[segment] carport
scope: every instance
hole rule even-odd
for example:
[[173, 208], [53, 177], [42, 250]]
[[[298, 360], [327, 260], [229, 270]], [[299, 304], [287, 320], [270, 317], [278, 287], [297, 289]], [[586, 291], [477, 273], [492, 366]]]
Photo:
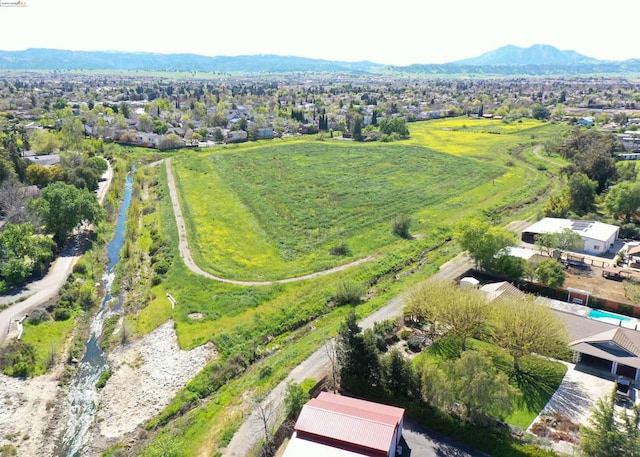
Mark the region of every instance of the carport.
[[570, 343], [569, 345], [578, 355], [579, 364], [597, 371], [603, 371], [615, 376], [624, 376], [636, 380], [640, 380], [640, 346], [638, 342], [638, 331], [615, 327], [614, 328]]

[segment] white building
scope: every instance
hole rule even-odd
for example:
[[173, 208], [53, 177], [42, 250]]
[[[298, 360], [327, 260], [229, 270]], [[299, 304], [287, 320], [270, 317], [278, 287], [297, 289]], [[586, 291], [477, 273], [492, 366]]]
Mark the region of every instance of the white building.
[[527, 243], [534, 243], [537, 235], [543, 233], [553, 233], [560, 232], [566, 228], [570, 228], [574, 232], [579, 234], [584, 243], [583, 253], [594, 255], [600, 255], [608, 251], [614, 244], [618, 237], [620, 227], [595, 221], [587, 221], [556, 218], [543, 218], [523, 231], [521, 239]]

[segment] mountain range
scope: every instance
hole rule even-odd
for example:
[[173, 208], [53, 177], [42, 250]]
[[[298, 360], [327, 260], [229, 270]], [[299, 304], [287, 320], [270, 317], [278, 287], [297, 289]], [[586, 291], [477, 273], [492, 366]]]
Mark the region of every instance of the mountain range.
[[436, 75], [444, 74], [509, 75], [569, 75], [605, 73], [631, 73], [640, 72], [640, 58], [623, 61], [607, 61], [588, 57], [575, 51], [561, 50], [549, 45], [538, 44], [527, 48], [508, 45], [475, 57], [442, 64], [417, 64], [405, 66], [392, 66], [366, 61], [350, 62], [316, 59], [292, 56], [266, 55], [222, 56], [212, 57], [194, 54], [171, 54], [105, 51], [74, 51], [53, 49], [33, 48], [20, 51], [0, 51], [0, 70], [44, 70], [71, 71], [94, 70], [128, 70], [182, 72], [254, 73], [289, 73], [293, 72], [348, 73], [415, 73]]

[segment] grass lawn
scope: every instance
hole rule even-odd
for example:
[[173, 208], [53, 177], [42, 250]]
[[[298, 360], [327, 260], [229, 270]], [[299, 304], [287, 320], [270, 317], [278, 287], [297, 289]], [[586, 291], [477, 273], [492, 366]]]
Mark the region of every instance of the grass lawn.
[[34, 375], [44, 374], [49, 367], [47, 367], [48, 358], [53, 357], [59, 362], [63, 351], [66, 347], [66, 342], [70, 337], [74, 329], [75, 319], [78, 313], [76, 312], [74, 316], [64, 321], [56, 321], [52, 319], [35, 325], [29, 323], [28, 320], [24, 322], [22, 341], [34, 345], [36, 352], [36, 365]]
[[[189, 215], [187, 222], [189, 242], [197, 263], [206, 270], [228, 278], [261, 280], [285, 278], [321, 270], [380, 251], [397, 242], [391, 231], [391, 222], [402, 212], [413, 218], [412, 233], [427, 233], [437, 228], [445, 228], [466, 215], [479, 211], [492, 214], [512, 205], [534, 200], [548, 189], [549, 179], [532, 165], [518, 159], [513, 154], [558, 132], [563, 127], [534, 121], [510, 124], [467, 118], [410, 124], [412, 136], [408, 141], [376, 144], [330, 141], [298, 140], [291, 142], [276, 141], [204, 154], [183, 154], [173, 160], [183, 212]], [[330, 255], [331, 247], [346, 242], [351, 254], [344, 257]]]
[[[557, 389], [566, 373], [566, 366], [560, 362], [556, 362], [533, 356], [524, 357], [520, 362], [520, 372], [515, 372], [512, 365], [514, 361], [509, 354], [497, 347], [488, 343], [472, 339], [467, 342], [467, 350], [475, 350], [483, 352], [491, 358], [498, 369], [508, 375], [511, 385], [515, 387], [522, 393], [522, 397], [514, 403], [514, 412], [505, 419], [507, 423], [525, 429], [530, 425]], [[457, 340], [450, 338], [443, 338], [425, 350], [414, 359], [414, 366], [419, 367], [426, 361], [438, 365], [457, 358], [460, 354], [460, 344]]]

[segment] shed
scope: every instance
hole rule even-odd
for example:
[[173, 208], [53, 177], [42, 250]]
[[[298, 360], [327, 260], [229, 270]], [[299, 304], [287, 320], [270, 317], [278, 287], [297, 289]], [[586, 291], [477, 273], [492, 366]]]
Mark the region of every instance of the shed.
[[312, 399], [304, 405], [295, 426], [292, 438], [284, 453], [284, 457], [366, 456], [371, 457], [395, 457], [402, 436], [404, 409], [326, 392], [322, 392], [317, 398]]
[[472, 277], [464, 277], [459, 281], [459, 286], [462, 288], [479, 288], [480, 286], [480, 281]]
[[526, 243], [534, 243], [537, 236], [542, 233], [556, 233], [568, 228], [580, 235], [584, 243], [583, 252], [587, 254], [598, 255], [605, 253], [613, 246], [618, 237], [619, 231], [619, 227], [614, 225], [607, 224], [596, 221], [588, 221], [557, 218], [543, 218], [523, 231], [521, 239]]

